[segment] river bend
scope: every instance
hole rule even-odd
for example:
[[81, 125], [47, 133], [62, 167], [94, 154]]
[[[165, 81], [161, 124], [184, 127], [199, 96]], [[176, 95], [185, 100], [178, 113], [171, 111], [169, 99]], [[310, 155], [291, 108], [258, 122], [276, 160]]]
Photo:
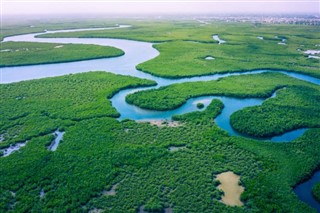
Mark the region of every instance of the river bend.
[[[242, 136], [233, 130], [229, 123], [230, 115], [234, 112], [249, 106], [260, 105], [265, 99], [252, 98], [242, 99], [233, 98], [222, 96], [206, 96], [189, 99], [186, 104], [174, 110], [164, 111], [155, 111], [142, 109], [136, 106], [131, 105], [125, 102], [125, 97], [129, 94], [139, 91], [177, 83], [196, 81], [208, 81], [234, 75], [255, 74], [265, 72], [278, 72], [309, 82], [320, 85], [320, 79], [297, 73], [282, 71], [259, 70], [248, 72], [219, 74], [197, 77], [174, 79], [169, 79], [157, 77], [137, 70], [136, 65], [149, 60], [159, 55], [158, 51], [152, 47], [152, 43], [120, 39], [98, 38], [37, 38], [35, 36], [47, 33], [64, 32], [70, 32], [88, 30], [107, 29], [111, 30], [116, 28], [131, 27], [126, 25], [120, 25], [117, 27], [69, 30], [49, 31], [42, 33], [35, 33], [6, 37], [3, 42], [13, 41], [63, 43], [84, 44], [92, 44], [106, 46], [112, 46], [123, 50], [126, 54], [120, 57], [80, 61], [63, 63], [36, 65], [11, 67], [1, 68], [0, 83], [9, 83], [41, 78], [65, 75], [67, 74], [101, 70], [105, 70], [112, 73], [125, 75], [152, 80], [157, 82], [157, 86], [145, 88], [125, 89], [119, 92], [111, 98], [112, 104], [122, 116], [118, 120], [124, 119], [143, 120], [161, 120], [165, 119], [170, 120], [173, 114], [181, 114], [198, 110], [195, 103], [202, 102], [207, 107], [212, 99], [216, 98], [222, 101], [225, 107], [222, 112], [215, 120], [216, 124], [231, 135]], [[319, 203], [316, 205], [310, 196], [310, 190], [312, 185], [319, 180], [319, 176], [317, 172], [310, 180], [297, 186], [295, 191], [301, 200], [308, 203], [319, 211]], [[268, 139], [274, 142], [289, 142], [302, 135], [307, 129], [299, 129]]]

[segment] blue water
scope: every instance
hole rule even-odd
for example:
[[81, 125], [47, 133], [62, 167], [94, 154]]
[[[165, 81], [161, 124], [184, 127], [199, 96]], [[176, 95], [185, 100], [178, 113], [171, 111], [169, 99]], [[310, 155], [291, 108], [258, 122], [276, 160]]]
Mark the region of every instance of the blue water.
[[[101, 70], [105, 70], [113, 73], [126, 75], [153, 80], [157, 82], [157, 86], [145, 88], [127, 89], [119, 92], [111, 98], [112, 104], [122, 116], [118, 120], [124, 119], [141, 120], [170, 120], [173, 115], [186, 113], [199, 110], [196, 106], [196, 102], [203, 102], [206, 108], [212, 100], [216, 98], [222, 101], [225, 107], [222, 112], [215, 120], [218, 126], [226, 131], [233, 136], [244, 136], [233, 130], [231, 126], [229, 120], [232, 113], [246, 107], [260, 105], [266, 99], [250, 98], [244, 99], [216, 96], [209, 96], [193, 98], [189, 99], [184, 105], [174, 110], [164, 111], [155, 111], [142, 109], [136, 106], [131, 105], [125, 102], [125, 97], [129, 94], [139, 91], [168, 85], [178, 83], [216, 80], [220, 78], [231, 76], [249, 74], [256, 74], [266, 72], [278, 72], [306, 81], [320, 85], [320, 79], [296, 73], [283, 71], [259, 70], [244, 72], [220, 74], [196, 77], [175, 79], [168, 79], [154, 76], [137, 70], [135, 67], [138, 64], [158, 56], [159, 52], [152, 47], [152, 43], [143, 42], [121, 39], [93, 38], [40, 38], [34, 37], [45, 33], [33, 33], [32, 34], [18, 35], [5, 38], [3, 42], [12, 41], [21, 41], [42, 42], [59, 43], [92, 44], [106, 46], [113, 46], [122, 49], [126, 54], [120, 57], [82, 61], [76, 62], [12, 67], [1, 68], [0, 83], [10, 83], [25, 80], [64, 75], [72, 73], [76, 73]], [[301, 129], [268, 139], [275, 142], [284, 141], [291, 141], [303, 134], [306, 129]], [[75, 30], [49, 31], [46, 33], [78, 31], [85, 30], [93, 30], [91, 29], [77, 29]], [[105, 28], [107, 30], [124, 27], [131, 27], [126, 25], [117, 27]]]
[[298, 185], [294, 188], [294, 192], [296, 193], [300, 200], [306, 203], [317, 210], [319, 213], [320, 211], [320, 203], [316, 200], [315, 199], [312, 194], [312, 189], [315, 184], [319, 182], [320, 182], [320, 171], [318, 171], [308, 180]]
[[52, 134], [56, 137], [55, 138], [52, 142], [50, 146], [49, 145], [48, 150], [52, 151], [56, 151], [56, 150], [58, 147], [60, 143], [63, 138], [63, 136], [65, 132], [62, 132], [58, 130], [57, 130]]
[[[206, 96], [189, 99], [185, 104], [175, 110], [163, 111], [155, 111], [142, 109], [136, 106], [131, 105], [125, 102], [125, 98], [128, 94], [139, 91], [177, 83], [216, 80], [220, 78], [237, 75], [252, 74], [256, 74], [264, 72], [279, 72], [290, 76], [299, 79], [320, 85], [320, 79], [293, 72], [266, 70], [257, 70], [248, 72], [219, 74], [198, 77], [175, 79], [167, 79], [158, 77], [136, 70], [135, 66], [138, 64], [156, 57], [160, 54], [158, 51], [152, 47], [153, 43], [142, 42], [120, 39], [94, 38], [35, 38], [35, 36], [43, 33], [35, 33], [23, 35], [13, 36], [5, 38], [3, 42], [10, 41], [24, 41], [39, 42], [62, 43], [91, 44], [116, 47], [123, 50], [126, 54], [120, 57], [64, 63], [0, 68], [0, 83], [9, 83], [41, 78], [65, 75], [67, 74], [94, 71], [106, 71], [118, 74], [126, 75], [153, 80], [157, 82], [157, 86], [145, 88], [126, 89], [119, 92], [111, 98], [112, 104], [121, 115], [120, 120], [128, 118], [135, 120], [161, 120], [165, 119], [170, 120], [173, 114], [182, 114], [198, 110], [204, 110], [214, 98], [222, 101], [225, 107], [222, 112], [215, 120], [216, 124], [221, 128], [228, 132], [230, 136], [244, 136], [233, 130], [229, 122], [231, 114], [246, 107], [260, 105], [266, 99], [250, 98], [242, 99], [218, 96]], [[299, 185], [294, 189], [300, 199], [318, 210], [320, 204], [315, 201], [311, 195], [311, 188], [315, 183], [320, 181], [320, 172], [318, 172], [308, 181]], [[301, 136], [307, 129], [304, 128], [288, 132], [282, 135], [273, 137], [265, 140], [276, 142], [289, 142]], [[85, 29], [79, 29], [75, 30], [49, 31], [45, 33], [63, 32], [80, 31]], [[205, 106], [203, 109], [197, 109], [196, 104], [201, 101]], [[212, 37], [221, 43], [226, 42], [219, 39], [217, 35]], [[275, 97], [275, 92], [270, 98]], [[116, 27], [106, 28], [110, 30]], [[129, 26], [118, 26], [121, 27], [131, 27]]]

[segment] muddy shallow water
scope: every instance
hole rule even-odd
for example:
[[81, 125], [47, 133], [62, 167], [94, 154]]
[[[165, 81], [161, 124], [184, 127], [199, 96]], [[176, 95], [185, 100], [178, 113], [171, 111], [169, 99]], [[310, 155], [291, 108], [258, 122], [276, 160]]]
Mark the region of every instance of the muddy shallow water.
[[239, 186], [240, 176], [237, 175], [230, 171], [227, 172], [221, 173], [217, 175], [216, 179], [220, 181], [221, 184], [218, 187], [218, 189], [222, 190], [224, 193], [221, 200], [224, 204], [232, 206], [242, 206], [243, 204], [240, 198], [241, 195], [245, 188], [240, 185]]

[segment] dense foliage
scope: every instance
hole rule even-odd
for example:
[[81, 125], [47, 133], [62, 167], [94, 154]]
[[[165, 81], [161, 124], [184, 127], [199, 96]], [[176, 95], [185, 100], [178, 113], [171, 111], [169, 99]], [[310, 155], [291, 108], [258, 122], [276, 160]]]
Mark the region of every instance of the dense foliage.
[[[2, 92], [1, 115], [1, 132], [6, 135], [3, 144], [8, 144], [18, 140], [30, 139], [27, 145], [9, 156], [0, 158], [0, 211], [26, 212], [30, 211], [55, 212], [83, 211], [104, 209], [113, 212], [135, 212], [142, 208], [153, 211], [170, 207], [176, 212], [243, 212], [263, 210], [267, 212], [277, 211], [296, 212], [309, 212], [313, 210], [299, 201], [293, 192], [292, 187], [315, 168], [320, 163], [319, 149], [320, 130], [316, 129], [310, 130], [300, 139], [290, 144], [261, 143], [243, 138], [230, 137], [213, 123], [213, 119], [223, 108], [221, 101], [214, 100], [205, 111], [176, 116], [184, 125], [173, 128], [152, 126], [146, 123], [138, 123], [127, 120], [120, 122], [111, 117], [118, 116], [106, 98], [122, 87], [152, 84], [148, 81], [98, 72], [37, 80], [5, 85], [1, 85]], [[217, 187], [214, 175], [229, 170], [241, 175], [241, 182], [245, 189], [242, 199], [246, 204], [242, 207], [229, 207], [220, 202], [221, 194]], [[63, 129], [66, 133], [56, 152], [48, 152], [47, 147], [53, 139], [51, 132], [58, 128]], [[104, 195], [103, 191], [108, 190], [117, 183], [116, 195]], [[171, 146], [184, 146], [187, 148], [172, 152], [167, 149]], [[40, 131], [44, 127], [49, 131]], [[42, 190], [45, 196], [40, 196]]]
[[291, 86], [277, 91], [276, 97], [267, 100], [260, 106], [248, 107], [234, 113], [231, 117], [230, 121], [232, 126], [238, 131], [247, 134], [259, 137], [264, 137], [277, 135], [292, 130], [305, 127], [320, 127], [320, 88], [313, 88], [302, 86]]
[[[167, 42], [153, 45], [160, 51], [160, 55], [154, 59], [143, 63], [137, 66], [138, 69], [155, 75], [173, 78], [200, 75], [269, 68], [270, 69], [280, 69], [305, 73], [316, 77], [320, 77], [319, 70], [319, 59], [309, 58], [303, 52], [309, 49], [314, 50], [319, 48], [318, 44], [320, 32], [320, 26], [294, 25], [275, 25], [263, 24], [214, 22], [204, 25], [196, 21], [164, 21], [160, 20], [142, 21], [144, 22], [131, 20], [125, 22], [132, 24], [133, 28], [126, 28], [114, 30], [83, 31], [81, 32], [59, 33], [42, 35], [41, 37], [62, 37], [101, 38], [120, 38], [138, 40], [153, 42]], [[219, 45], [211, 37], [216, 34], [221, 38], [227, 42]], [[213, 56], [216, 60], [204, 60], [208, 55]], [[282, 39], [286, 39], [286, 45], [279, 45]], [[257, 38], [257, 36], [263, 36], [263, 40]]]
[[213, 120], [216, 116], [220, 114], [223, 109], [223, 104], [220, 100], [214, 99], [210, 104], [204, 111], [197, 111], [180, 115], [174, 115], [172, 119], [178, 121], [185, 121], [197, 123], [200, 124], [198, 123], [208, 122], [208, 118]]
[[59, 127], [63, 127], [75, 121], [97, 117], [118, 117], [119, 113], [112, 107], [108, 98], [121, 89], [129, 87], [145, 86], [155, 84], [152, 81], [140, 79], [103, 72], [96, 72], [92, 73], [78, 74], [40, 80], [35, 80], [3, 85], [0, 85], [1, 94], [0, 95], [0, 134], [5, 133], [5, 142], [0, 143], [0, 147], [6, 147], [12, 142], [23, 141], [40, 134], [41, 135], [48, 134]]
[[0, 67], [39, 64], [65, 62], [85, 60], [111, 57], [120, 56], [125, 53], [121, 50], [113, 47], [93, 45], [75, 44], [44, 43], [32, 42], [3, 42], [0, 47], [1, 55]]
[[271, 96], [277, 89], [293, 85], [303, 85], [313, 87], [315, 86], [280, 73], [268, 73], [233, 76], [222, 78], [217, 80], [202, 82], [191, 82], [176, 84], [149, 90], [143, 91], [128, 95], [126, 98], [127, 102], [143, 108], [157, 110], [165, 110], [177, 108], [185, 103], [189, 98], [208, 95], [229, 96], [241, 98], [255, 97], [258, 98], [266, 98]]
[[270, 97], [273, 92], [278, 89], [276, 96], [265, 101], [262, 106], [249, 107], [235, 113], [230, 117], [231, 125], [238, 131], [245, 134], [258, 137], [264, 137], [277, 135], [292, 130], [304, 127], [320, 127], [320, 111], [319, 107], [320, 103], [320, 87], [277, 73], [260, 73], [262, 74], [234, 76], [223, 78], [215, 81], [182, 83], [156, 89], [138, 92], [130, 95], [126, 97], [127, 102], [134, 104], [147, 109], [164, 110], [176, 108], [187, 102], [187, 99], [198, 96], [211, 95], [230, 96], [242, 98], [251, 97], [265, 98]]
[[[136, 66], [139, 70], [159, 76], [173, 78], [185, 77], [218, 73], [235, 72], [267, 68], [272, 69], [293, 70], [298, 71], [318, 77], [320, 77], [319, 73], [317, 69], [319, 63], [319, 59], [313, 59], [307, 58], [305, 54], [301, 51], [297, 51], [298, 44], [292, 44], [296, 48], [293, 48], [288, 45], [280, 45], [275, 41], [261, 41], [252, 36], [247, 44], [241, 43], [234, 44], [230, 43], [226, 43], [221, 45], [206, 43], [201, 43], [182, 41], [177, 41], [158, 44], [153, 46], [160, 52], [160, 55], [154, 59], [143, 63]], [[207, 55], [213, 55], [216, 60], [205, 60]]]
[[[116, 92], [124, 88], [155, 85], [152, 81], [102, 72], [86, 73], [0, 85], [0, 150], [18, 142], [28, 141], [27, 145], [9, 156], [0, 158], [0, 212], [130, 212], [134, 213], [143, 209], [149, 212], [159, 212], [171, 207], [174, 213], [199, 212], [316, 212], [300, 200], [291, 189], [320, 166], [319, 87], [278, 73], [269, 73], [228, 77], [214, 81], [184, 83], [136, 93], [127, 97], [128, 102], [150, 109], [164, 110], [176, 108], [192, 97], [207, 95], [231, 96], [241, 98], [251, 97], [268, 98], [277, 90], [276, 96], [267, 100], [260, 106], [245, 109], [234, 114], [232, 122], [245, 132], [263, 125], [269, 128], [261, 128], [262, 134], [278, 131], [285, 131], [303, 126], [315, 127], [305, 132], [303, 136], [289, 143], [262, 142], [242, 137], [231, 137], [214, 123], [214, 119], [223, 109], [223, 102], [214, 99], [205, 110], [172, 117], [182, 123], [176, 127], [164, 126], [159, 127], [127, 120], [121, 121], [115, 120], [119, 115], [109, 100]], [[299, 70], [319, 77], [318, 61], [301, 59], [292, 51], [302, 42], [305, 48], [314, 48], [318, 38], [318, 28], [309, 26], [290, 27], [286, 25], [276, 25], [222, 24], [199, 26], [199, 23], [181, 21], [173, 22], [157, 22], [136, 22], [132, 29], [120, 29], [113, 31], [83, 32], [59, 34], [53, 36], [114, 37], [153, 41], [175, 41], [157, 45], [159, 49], [166, 48], [155, 61], [172, 51], [168, 48], [180, 44], [182, 49], [189, 51], [190, 56], [180, 53], [158, 67], [165, 68], [171, 66], [173, 72], [166, 72], [171, 76], [203, 74], [213, 70], [202, 68], [217, 59], [202, 63], [205, 51], [217, 51], [234, 67], [239, 63], [246, 70], [252, 62], [241, 53], [238, 59], [225, 45], [242, 45], [244, 50], [259, 53], [255, 60], [265, 65], [275, 51], [288, 69], [294, 62]], [[241, 176], [241, 184], [245, 189], [241, 196], [244, 207], [229, 207], [220, 202], [223, 193], [217, 187], [216, 174], [231, 171]], [[54, 138], [52, 134], [57, 129], [65, 132], [63, 139], [55, 152], [49, 151], [48, 147]], [[274, 35], [286, 35], [288, 46], [265, 47], [278, 42]], [[210, 36], [217, 33], [228, 43], [216, 45]], [[140, 66], [153, 67], [155, 74], [158, 68], [151, 60]], [[116, 194], [110, 196], [105, 192], [115, 187]], [[180, 40], [194, 40], [209, 44], [192, 43]], [[185, 65], [194, 60], [194, 70]], [[265, 40], [261, 41], [254, 36], [263, 34]], [[29, 31], [25, 25], [18, 33]], [[221, 66], [219, 70], [224, 72], [230, 68]], [[184, 147], [173, 152], [170, 147]], [[275, 66], [281, 66], [279, 61], [275, 60]], [[6, 29], [5, 34], [15, 33]], [[252, 122], [250, 127], [245, 126], [247, 122]], [[257, 42], [267, 43], [261, 47]], [[248, 120], [239, 124], [240, 119]], [[240, 62], [247, 59], [251, 63]], [[253, 46], [247, 47], [247, 42]], [[319, 191], [317, 186], [314, 191]]]
[[313, 187], [312, 192], [312, 193], [316, 200], [318, 200], [320, 203], [320, 183], [318, 183]]
[[204, 104], [202, 103], [197, 103], [197, 108], [200, 109], [204, 108]]

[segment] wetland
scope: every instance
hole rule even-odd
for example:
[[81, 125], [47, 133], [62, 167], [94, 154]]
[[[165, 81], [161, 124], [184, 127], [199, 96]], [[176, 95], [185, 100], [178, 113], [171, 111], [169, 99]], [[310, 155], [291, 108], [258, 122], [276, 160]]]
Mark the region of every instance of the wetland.
[[[53, 49], [62, 50], [66, 43], [109, 46], [122, 50], [125, 54], [119, 57], [75, 62], [1, 68], [2, 78], [0, 87], [2, 91], [1, 118], [1, 151], [28, 140], [28, 144], [20, 151], [1, 159], [1, 211], [37, 211], [42, 210], [77, 211], [81, 209], [88, 211], [107, 209], [111, 211], [130, 212], [146, 211], [151, 212], [171, 211], [176, 212], [217, 212], [262, 210], [267, 211], [308, 212], [313, 210], [305, 202], [294, 186], [304, 179], [318, 167], [320, 160], [317, 154], [320, 149], [319, 114], [319, 69], [298, 68], [306, 63], [311, 67], [317, 67], [316, 62], [305, 62], [303, 55], [295, 70], [271, 70], [274, 66], [260, 68], [255, 66], [218, 73], [208, 70], [204, 64], [197, 64], [192, 68], [200, 73], [186, 72], [178, 77], [172, 71], [166, 72], [166, 63], [159, 74], [154, 64], [167, 60], [160, 57], [171, 53], [159, 47], [171, 46], [175, 52], [175, 46], [180, 44], [184, 53], [186, 45], [196, 49], [203, 45], [201, 60], [206, 56], [204, 49], [228, 48], [236, 42], [241, 46], [243, 37], [237, 38], [228, 33], [224, 44], [202, 44], [179, 41], [169, 41], [159, 44], [146, 43], [150, 40], [167, 41], [163, 34], [155, 35], [150, 30], [145, 37], [138, 37], [150, 23], [128, 23], [138, 27], [120, 29], [114, 28], [89, 31], [45, 32], [4, 38], [4, 42], [39, 42], [52, 43]], [[233, 191], [234, 187], [220, 191], [219, 184], [211, 176], [231, 170], [241, 175], [241, 183], [246, 189]], [[199, 38], [188, 28], [196, 23], [178, 23], [179, 34], [172, 35], [172, 39], [183, 38], [186, 31], [202, 42], [208, 38]], [[257, 42], [278, 42], [273, 36], [263, 34], [265, 27], [272, 30], [272, 26], [263, 26], [258, 35], [263, 35], [263, 41], [252, 36]], [[232, 208], [222, 202], [230, 193], [238, 206]], [[180, 70], [189, 59], [180, 55], [174, 59]], [[287, 36], [286, 42], [293, 41], [314, 43], [313, 39], [299, 39]], [[80, 37], [110, 36], [109, 31], [113, 38], [37, 38], [42, 37]], [[62, 144], [53, 153], [45, 148], [53, 144], [57, 146], [64, 133]], [[100, 196], [103, 189], [111, 189], [112, 196]], [[159, 30], [171, 28], [171, 23], [160, 23]], [[233, 183], [227, 186], [239, 186], [239, 177], [233, 176]], [[225, 53], [214, 54], [214, 64]], [[211, 29], [208, 37], [215, 33], [223, 38], [226, 36]], [[306, 26], [295, 29], [299, 33], [310, 28]], [[284, 33], [290, 26], [285, 26], [279, 31]], [[109, 72], [87, 72], [104, 69]], [[58, 137], [51, 134], [59, 128]], [[209, 31], [211, 25], [200, 28]], [[64, 201], [60, 195], [70, 195]], [[286, 51], [296, 50], [295, 45]], [[273, 191], [274, 187], [279, 187], [280, 191]], [[201, 102], [205, 107], [196, 107]], [[21, 162], [13, 166], [11, 162]], [[226, 184], [220, 180], [221, 187]], [[125, 38], [123, 32], [129, 32]], [[290, 143], [273, 143], [277, 141]], [[243, 29], [250, 27], [244, 24]], [[37, 182], [38, 186], [32, 187]], [[311, 193], [311, 188], [306, 190]]]

